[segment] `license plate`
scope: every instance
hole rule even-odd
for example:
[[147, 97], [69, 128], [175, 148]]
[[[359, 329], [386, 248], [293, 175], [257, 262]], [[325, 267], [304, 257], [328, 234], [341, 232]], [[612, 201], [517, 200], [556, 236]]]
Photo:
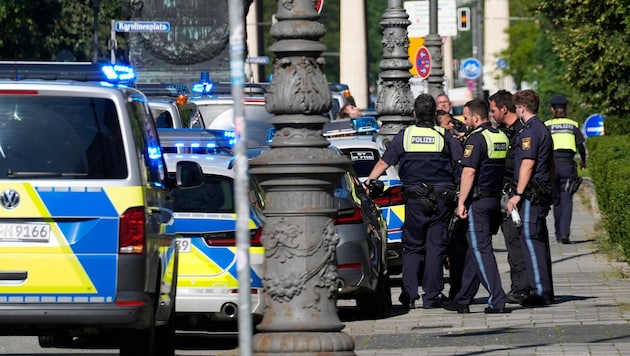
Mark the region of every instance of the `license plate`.
[[372, 161], [374, 160], [374, 156], [373, 152], [367, 151], [354, 151], [352, 152], [351, 153], [351, 160], [354, 161]]
[[21, 224], [5, 223], [0, 223], [0, 241], [36, 242], [48, 242], [50, 239], [50, 225], [46, 223], [25, 223]]
[[191, 239], [189, 238], [177, 238], [176, 241], [176, 245], [180, 253], [189, 253], [191, 250]]

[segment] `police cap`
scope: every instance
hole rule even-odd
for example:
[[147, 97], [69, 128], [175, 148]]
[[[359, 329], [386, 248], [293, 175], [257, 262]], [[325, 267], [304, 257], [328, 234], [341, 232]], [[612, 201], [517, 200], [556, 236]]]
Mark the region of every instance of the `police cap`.
[[565, 96], [557, 95], [559, 96], [555, 96], [550, 99], [550, 103], [552, 107], [566, 107], [568, 103], [568, 101]]

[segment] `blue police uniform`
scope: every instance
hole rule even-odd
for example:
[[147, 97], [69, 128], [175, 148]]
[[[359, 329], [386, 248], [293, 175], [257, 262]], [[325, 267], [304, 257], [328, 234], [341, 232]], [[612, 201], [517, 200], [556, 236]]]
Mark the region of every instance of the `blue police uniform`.
[[489, 293], [488, 303], [489, 307], [496, 310], [505, 308], [506, 299], [492, 246], [493, 224], [498, 229], [497, 219], [500, 215], [500, 197], [505, 167], [505, 160], [509, 144], [507, 136], [501, 131], [493, 128], [490, 122], [485, 122], [471, 132], [464, 145], [464, 153], [461, 163], [462, 167], [471, 167], [475, 169], [475, 177], [472, 191], [466, 201], [468, 213], [468, 227], [467, 238], [469, 246], [460, 293], [455, 296], [453, 302], [460, 305], [470, 305], [470, 294], [477, 289], [479, 281]]
[[[528, 277], [526, 267], [521, 248], [520, 235], [520, 230], [512, 221], [510, 215], [506, 212], [501, 228], [504, 238], [508, 256], [507, 257], [510, 270], [511, 289], [508, 295], [508, 302], [517, 303], [529, 294], [532, 289]], [[504, 132], [508, 138], [510, 143], [505, 163], [504, 186], [503, 194], [505, 198], [509, 198], [509, 191], [514, 185], [514, 176], [515, 144], [517, 135], [523, 128], [523, 124], [521, 120], [516, 120], [512, 125], [508, 127], [504, 124], [499, 124], [497, 128]]]
[[521, 231], [521, 248], [523, 253], [530, 284], [533, 288], [532, 295], [524, 300], [522, 304], [552, 304], [554, 299], [549, 242], [549, 236], [546, 223], [546, 218], [550, 208], [551, 200], [551, 173], [553, 162], [552, 152], [553, 146], [550, 132], [536, 115], [527, 121], [516, 139], [515, 164], [514, 177], [518, 180], [521, 163], [524, 159], [531, 159], [535, 161], [532, 174], [529, 182], [521, 200], [519, 210], [523, 224]]
[[[405, 218], [402, 230], [403, 295], [412, 303], [419, 298], [418, 287], [418, 280], [422, 279], [423, 295], [423, 308], [439, 307], [442, 297], [441, 292], [444, 286], [443, 277], [443, 262], [445, 258], [448, 241], [447, 231], [449, 218], [453, 212], [455, 193], [452, 153], [460, 143], [449, 135], [445, 135], [445, 130], [430, 123], [421, 123], [407, 127], [394, 136], [390, 145], [381, 158], [389, 165], [399, 164], [398, 172], [405, 192]], [[427, 209], [430, 202], [434, 204], [432, 209]], [[424, 266], [422, 276], [418, 275]]]
[[580, 147], [580, 154], [584, 163], [585, 159], [585, 152], [583, 147], [584, 141], [584, 137], [579, 129], [579, 124], [572, 120], [565, 118], [554, 118], [544, 122], [550, 130], [554, 146], [554, 150], [553, 154], [555, 165], [555, 172], [553, 184], [553, 209], [556, 241], [569, 244], [570, 228], [572, 218], [574, 185], [578, 178], [576, 164], [574, 157]]

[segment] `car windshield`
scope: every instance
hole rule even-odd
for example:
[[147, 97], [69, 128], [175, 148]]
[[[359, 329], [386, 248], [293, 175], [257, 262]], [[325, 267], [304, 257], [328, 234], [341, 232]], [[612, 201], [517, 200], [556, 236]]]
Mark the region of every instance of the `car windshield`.
[[42, 95], [1, 95], [0, 100], [0, 178], [72, 178], [83, 177], [87, 179], [127, 178], [127, 170], [122, 136], [115, 104], [112, 100], [103, 98], [46, 96]]
[[203, 184], [197, 187], [191, 188], [179, 189], [173, 192], [174, 202], [174, 210], [177, 212], [217, 213], [235, 213], [235, 208], [233, 194], [233, 181], [230, 177], [214, 175], [206, 175], [205, 179]]
[[[245, 103], [244, 116], [246, 120], [246, 133], [247, 147], [256, 147], [267, 146], [267, 138], [268, 130], [274, 127], [268, 122], [272, 115], [267, 111], [263, 105], [257, 104]], [[207, 128], [225, 130], [234, 130], [233, 104], [227, 103], [222, 104], [218, 103], [206, 104], [201, 104], [197, 103], [197, 107]]]

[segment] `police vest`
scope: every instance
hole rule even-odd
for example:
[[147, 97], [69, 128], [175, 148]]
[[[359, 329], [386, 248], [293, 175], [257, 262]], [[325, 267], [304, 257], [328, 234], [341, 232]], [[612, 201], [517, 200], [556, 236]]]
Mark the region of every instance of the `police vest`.
[[506, 134], [500, 130], [491, 130], [483, 127], [479, 127], [470, 133], [480, 133], [484, 137], [487, 146], [488, 158], [493, 160], [498, 159], [506, 159], [507, 153], [509, 146], [509, 140]]
[[495, 193], [499, 191], [502, 186], [505, 168], [505, 161], [509, 147], [509, 139], [503, 131], [496, 129], [485, 127], [479, 127], [471, 132], [471, 135], [477, 133], [482, 135], [486, 144], [488, 160], [482, 162], [481, 166], [479, 167], [476, 179], [476, 185], [480, 188]]
[[430, 127], [413, 125], [406, 128], [403, 137], [403, 145], [404, 153], [400, 160], [399, 171], [399, 175], [404, 185], [412, 185], [422, 183], [448, 185], [453, 185], [453, 169], [449, 153], [450, 151], [444, 136], [445, 129], [437, 126]]
[[545, 124], [550, 130], [554, 147], [553, 150], [570, 150], [576, 153], [577, 149], [574, 130], [579, 127], [578, 123], [567, 118], [555, 118], [545, 122]]

